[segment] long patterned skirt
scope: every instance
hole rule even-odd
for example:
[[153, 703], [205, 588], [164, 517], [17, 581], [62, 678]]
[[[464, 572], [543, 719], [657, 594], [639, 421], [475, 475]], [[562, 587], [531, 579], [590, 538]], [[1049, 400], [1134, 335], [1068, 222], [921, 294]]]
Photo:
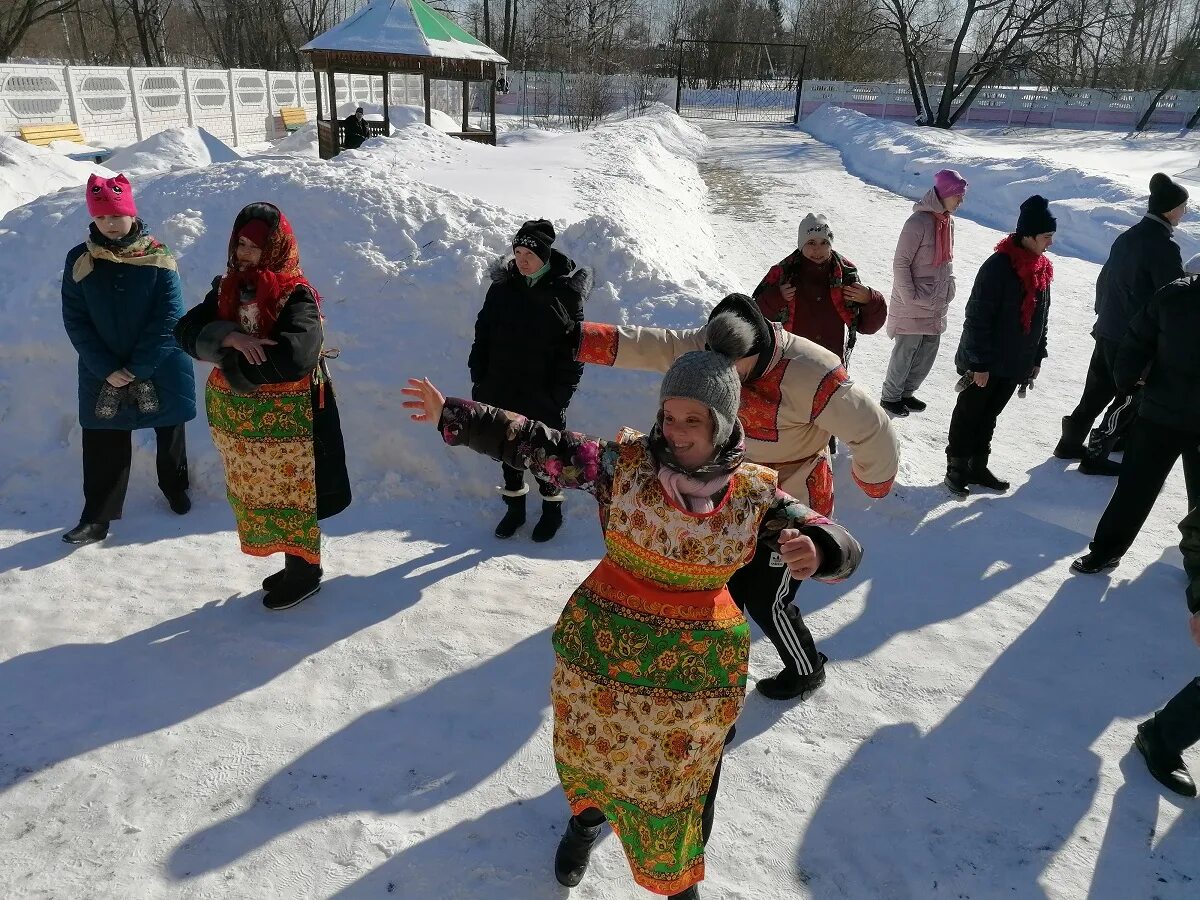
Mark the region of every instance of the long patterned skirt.
[[663, 896], [681, 892], [704, 878], [703, 809], [727, 734], [744, 703], [749, 645], [749, 628], [725, 588], [706, 591], [668, 591], [623, 569], [606, 557], [570, 599], [553, 633], [557, 662], [551, 685], [556, 766], [573, 814], [593, 806], [603, 812], [620, 839], [637, 883]]
[[320, 533], [317, 516], [311, 377], [293, 382], [260, 386], [252, 395], [234, 393], [220, 370], [214, 367], [206, 386], [206, 406], [211, 433], [224, 465], [228, 496], [235, 515], [242, 552], [255, 556], [265, 556], [284, 551], [316, 564], [320, 562]]

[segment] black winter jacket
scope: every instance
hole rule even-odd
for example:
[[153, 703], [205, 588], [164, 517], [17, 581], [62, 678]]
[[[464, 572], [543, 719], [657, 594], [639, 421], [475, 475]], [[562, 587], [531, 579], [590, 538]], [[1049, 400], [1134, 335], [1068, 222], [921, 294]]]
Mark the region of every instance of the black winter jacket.
[[1132, 320], [1157, 290], [1184, 275], [1180, 248], [1173, 238], [1169, 222], [1150, 214], [1117, 237], [1097, 280], [1095, 310], [1098, 317], [1093, 330], [1093, 336], [1120, 342]]
[[325, 383], [323, 389], [314, 381], [312, 392], [314, 448], [318, 519], [324, 519], [346, 509], [351, 501], [351, 489], [346, 465], [344, 443], [333, 385], [321, 355], [323, 343], [323, 329], [319, 310], [313, 294], [303, 284], [294, 290], [284, 306], [269, 336], [277, 344], [262, 347], [267, 360], [259, 365], [250, 364], [241, 353], [230, 348], [216, 349], [213, 329], [205, 330], [217, 321], [219, 277], [202, 303], [194, 307], [179, 321], [174, 332], [177, 341], [187, 354], [197, 359], [218, 363], [233, 389], [248, 393], [257, 385], [297, 381], [320, 366]]
[[1134, 318], [1119, 349], [1114, 369], [1116, 385], [1121, 393], [1131, 393], [1148, 366], [1139, 414], [1152, 422], [1182, 430], [1200, 433], [1200, 291], [1200, 276], [1187, 276], [1174, 281], [1157, 292]]
[[986, 260], [977, 273], [965, 311], [964, 329], [955, 358], [955, 365], [960, 375], [969, 372], [988, 372], [991, 376], [1025, 380], [1047, 355], [1047, 333], [1050, 292], [1046, 290], [1035, 306], [1030, 332], [1024, 333], [1021, 318], [1021, 311], [1025, 289], [1008, 255], [998, 251]]
[[591, 290], [592, 269], [579, 266], [557, 250], [552, 250], [549, 271], [531, 288], [510, 257], [499, 260], [491, 272], [492, 282], [476, 322], [475, 337], [468, 360], [473, 399], [532, 418], [559, 429], [565, 428], [565, 412], [582, 376], [583, 364], [574, 360], [576, 324], [583, 320], [583, 304]]

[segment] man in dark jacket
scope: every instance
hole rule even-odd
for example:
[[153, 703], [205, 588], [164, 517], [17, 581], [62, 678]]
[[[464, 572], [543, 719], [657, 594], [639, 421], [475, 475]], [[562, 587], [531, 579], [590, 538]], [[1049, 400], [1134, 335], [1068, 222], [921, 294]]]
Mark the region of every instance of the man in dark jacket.
[[1036, 195], [1022, 202], [1015, 232], [1004, 239], [977, 273], [966, 309], [963, 332], [954, 361], [966, 387], [959, 392], [948, 432], [946, 487], [957, 496], [967, 496], [970, 484], [997, 490], [1008, 490], [1009, 483], [998, 478], [988, 468], [991, 441], [998, 417], [1020, 385], [1034, 380], [1047, 353], [1047, 325], [1053, 267], [1044, 252], [1052, 245], [1057, 223], [1044, 198]]
[[344, 149], [358, 149], [370, 136], [369, 129], [364, 117], [364, 111], [362, 107], [358, 107], [354, 115], [347, 117], [344, 123]]
[[[584, 364], [575, 361], [577, 324], [583, 320], [583, 304], [591, 290], [592, 270], [581, 267], [552, 247], [556, 234], [549, 220], [526, 221], [513, 239], [513, 256], [500, 261], [491, 272], [492, 281], [475, 326], [475, 338], [468, 360], [474, 400], [517, 413], [559, 430], [566, 429], [565, 413], [580, 380]], [[501, 492], [508, 509], [495, 531], [498, 537], [509, 538], [526, 522], [524, 471], [503, 465], [504, 486]], [[545, 481], [539, 485], [543, 500], [542, 515], [531, 536], [537, 542], [550, 541], [562, 524], [562, 493]]]
[[[1141, 220], [1116, 238], [1096, 284], [1096, 322], [1092, 332], [1095, 342], [1082, 396], [1075, 410], [1063, 419], [1063, 435], [1053, 454], [1062, 459], [1081, 459], [1080, 473], [1115, 476], [1121, 465], [1107, 458], [1117, 440], [1124, 434], [1138, 410], [1138, 393], [1123, 394], [1116, 388], [1114, 376], [1115, 358], [1131, 321], [1157, 290], [1183, 275], [1180, 249], [1172, 234], [1186, 212], [1188, 191], [1163, 173], [1157, 173], [1151, 178], [1148, 212]], [[1095, 419], [1108, 404], [1108, 409], [1085, 446], [1083, 442]]]
[[[1115, 491], [1099, 523], [1088, 553], [1071, 563], [1074, 572], [1091, 574], [1115, 567], [1133, 542], [1149, 514], [1175, 462], [1182, 456], [1189, 509], [1195, 510], [1200, 500], [1200, 364], [1200, 255], [1188, 262], [1188, 269], [1198, 273], [1177, 280], [1157, 292], [1132, 322], [1118, 352], [1114, 371], [1116, 387], [1123, 394], [1132, 394], [1146, 371], [1140, 411], [1130, 431], [1125, 458]], [[1198, 541], [1188, 518], [1182, 527], [1184, 539], [1180, 544], [1189, 573], [1199, 572]]]

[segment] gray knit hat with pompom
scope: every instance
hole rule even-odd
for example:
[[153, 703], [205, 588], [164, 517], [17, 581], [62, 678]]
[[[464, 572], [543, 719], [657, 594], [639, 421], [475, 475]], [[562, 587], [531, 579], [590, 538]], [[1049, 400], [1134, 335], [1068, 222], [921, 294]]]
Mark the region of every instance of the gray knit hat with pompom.
[[665, 375], [660, 388], [660, 409], [663, 402], [671, 398], [693, 399], [710, 408], [715, 423], [714, 446], [723, 448], [732, 435], [740, 404], [741, 379], [734, 365], [736, 361], [752, 354], [755, 338], [754, 328], [748, 323], [734, 316], [721, 316], [711, 320], [705, 332], [708, 350], [688, 352], [677, 359]]

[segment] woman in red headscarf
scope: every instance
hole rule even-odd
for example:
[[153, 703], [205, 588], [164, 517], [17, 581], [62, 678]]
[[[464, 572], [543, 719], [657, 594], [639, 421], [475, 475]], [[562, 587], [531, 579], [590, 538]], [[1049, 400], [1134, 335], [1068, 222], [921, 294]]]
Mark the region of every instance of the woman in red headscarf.
[[212, 435], [224, 465], [229, 499], [235, 514], [243, 553], [257, 556], [285, 553], [285, 568], [264, 580], [264, 605], [271, 610], [288, 609], [319, 590], [321, 577], [319, 521], [348, 507], [351, 496], [339, 416], [324, 357], [320, 299], [301, 271], [297, 242], [287, 219], [275, 205], [260, 202], [245, 207], [236, 217], [229, 244], [227, 274], [216, 279], [205, 300], [182, 319], [174, 332], [182, 348], [196, 359], [216, 363], [206, 385], [206, 407]]

